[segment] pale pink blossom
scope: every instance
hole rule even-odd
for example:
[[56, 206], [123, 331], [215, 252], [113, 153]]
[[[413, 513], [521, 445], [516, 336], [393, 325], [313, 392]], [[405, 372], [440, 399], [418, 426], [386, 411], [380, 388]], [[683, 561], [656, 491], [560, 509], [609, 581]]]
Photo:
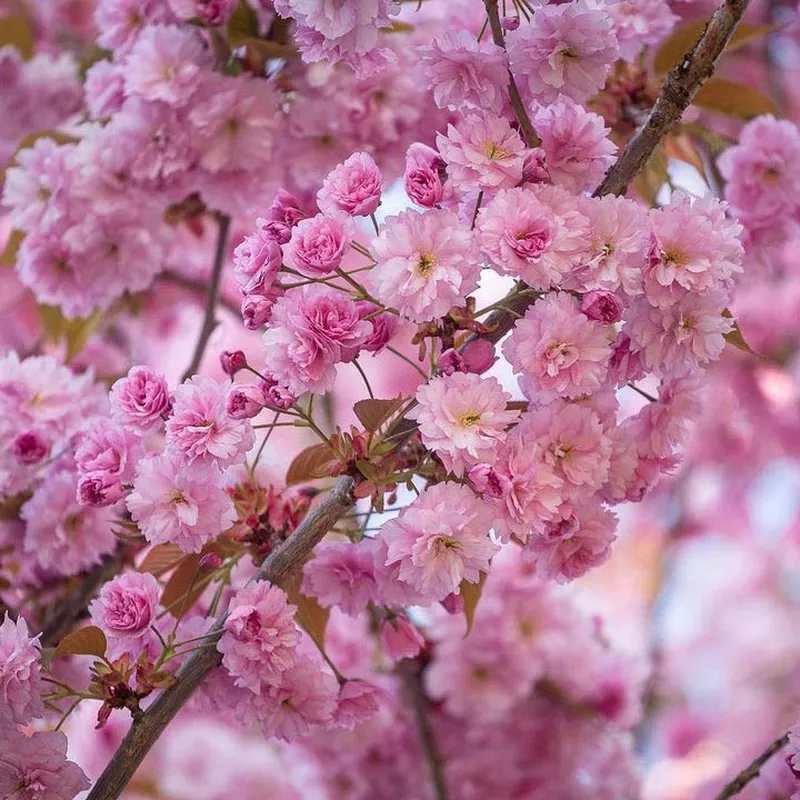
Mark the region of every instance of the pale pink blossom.
[[224, 624], [224, 632], [216, 647], [223, 656], [223, 666], [234, 679], [237, 686], [249, 689], [259, 695], [267, 684], [279, 684], [283, 675], [297, 660], [296, 650], [300, 639], [300, 633], [294, 621], [296, 606], [288, 604], [286, 592], [263, 581], [251, 584], [238, 591], [231, 600], [230, 610]]
[[372, 326], [360, 316], [357, 304], [342, 292], [318, 284], [305, 286], [291, 291], [275, 303], [270, 321], [263, 340], [268, 359], [267, 369], [276, 382], [298, 396], [307, 391], [323, 393], [332, 387], [336, 374], [335, 364], [350, 361], [356, 356], [360, 347], [372, 333]]
[[228, 414], [227, 403], [231, 388], [208, 377], [195, 376], [179, 386], [174, 393], [174, 404], [166, 425], [166, 441], [168, 449], [181, 454], [189, 464], [218, 465], [223, 468], [243, 462], [254, 441], [254, 434], [251, 424], [243, 419], [237, 419]]
[[85, 774], [78, 765], [67, 760], [67, 736], [61, 731], [43, 731], [27, 736], [19, 732], [14, 725], [0, 723], [0, 796], [8, 800], [72, 800], [91, 785]]
[[333, 722], [336, 727], [352, 730], [379, 713], [388, 698], [386, 691], [368, 682], [356, 679], [347, 681], [341, 686], [337, 699], [337, 704]]
[[144, 460], [139, 464], [132, 493], [126, 498], [127, 507], [146, 539], [153, 544], [172, 542], [187, 552], [199, 552], [204, 544], [220, 535], [236, 521], [237, 517], [232, 501], [223, 487], [223, 477], [217, 466], [206, 466], [199, 461], [189, 466], [179, 455], [169, 453]]
[[518, 188], [500, 191], [491, 202], [478, 216], [477, 229], [481, 249], [500, 272], [523, 280], [534, 288], [544, 290], [560, 284], [579, 263], [588, 233], [588, 220], [577, 208], [574, 198], [556, 187], [539, 185], [529, 188]]
[[120, 64], [115, 64], [109, 60], [101, 59], [90, 66], [86, 73], [84, 88], [87, 107], [92, 118], [98, 120], [109, 117], [122, 109], [125, 97], [125, 68]]
[[472, 233], [459, 223], [457, 215], [450, 211], [434, 209], [425, 212], [407, 211], [385, 220], [380, 237], [373, 239], [373, 250], [377, 263], [365, 279], [378, 300], [399, 310], [402, 315], [416, 322], [431, 320], [444, 314], [453, 306], [463, 303], [465, 297], [477, 288], [480, 270], [476, 245]]
[[108, 657], [112, 659], [119, 658], [124, 652], [129, 652], [136, 656], [148, 645], [155, 641], [155, 636], [150, 626], [155, 622], [160, 590], [159, 584], [153, 575], [148, 573], [128, 572], [114, 578], [103, 586], [98, 597], [88, 606], [93, 623], [101, 628], [105, 634], [109, 644]]
[[462, 580], [474, 583], [478, 581], [482, 571], [488, 571], [490, 559], [499, 548], [488, 535], [493, 520], [491, 509], [467, 487], [458, 484], [442, 483], [428, 488], [396, 518], [384, 524], [380, 534], [388, 546], [386, 565], [400, 564], [399, 578], [414, 587], [420, 594], [420, 599], [429, 602], [443, 599], [458, 588]]
[[339, 268], [345, 255], [349, 252], [355, 229], [349, 220], [321, 213], [311, 218], [302, 220], [293, 228], [290, 241], [283, 247], [284, 261], [286, 265], [311, 278], [328, 275]]
[[383, 187], [383, 179], [380, 171], [372, 156], [363, 152], [356, 152], [328, 174], [317, 196], [317, 200], [320, 210], [326, 214], [344, 213], [349, 216], [364, 216], [374, 213], [380, 204]]
[[109, 494], [110, 503], [116, 501], [122, 494], [122, 485], [132, 482], [136, 464], [142, 453], [140, 441], [136, 435], [124, 427], [109, 420], [102, 420], [93, 424], [86, 430], [81, 433], [75, 453], [75, 462], [78, 469], [79, 480], [86, 478], [102, 478], [103, 485], [108, 489], [115, 487]]
[[522, 180], [525, 157], [525, 145], [520, 136], [503, 116], [470, 114], [456, 125], [448, 125], [446, 136], [438, 134], [436, 140], [438, 150], [447, 165], [448, 178], [457, 188], [467, 192], [477, 190], [495, 191], [517, 186]]
[[377, 602], [377, 589], [374, 571], [374, 542], [368, 539], [364, 539], [359, 542], [323, 542], [314, 549], [314, 558], [306, 563], [303, 569], [303, 578], [302, 589], [305, 594], [316, 598], [323, 607], [337, 606], [346, 614], [354, 618], [366, 608], [369, 603]]
[[210, 55], [198, 33], [191, 28], [163, 25], [152, 25], [144, 29], [128, 55], [125, 72], [125, 85], [128, 94], [138, 96], [150, 102], [159, 101], [176, 106], [182, 106], [189, 102], [198, 85], [198, 77], [200, 70], [211, 65]]
[[561, 93], [578, 102], [582, 102], [601, 89], [611, 66], [619, 55], [613, 20], [606, 6], [592, 4], [586, 0], [572, 0], [558, 5], [546, 5], [537, 9], [530, 22], [509, 33], [506, 40], [512, 74], [519, 76], [522, 86], [530, 97], [543, 103], [552, 103]]
[[4, 724], [13, 724], [26, 725], [34, 718], [44, 715], [44, 708], [41, 696], [43, 686], [40, 675], [40, 663], [41, 655], [37, 637], [29, 637], [28, 627], [24, 618], [20, 617], [14, 622], [7, 613], [0, 629], [0, 731]]
[[667, 0], [605, 0], [613, 18], [615, 31], [619, 45], [620, 57], [631, 62], [635, 61], [645, 46], [661, 44], [680, 18], [671, 9]]
[[448, 470], [459, 476], [477, 462], [492, 462], [498, 444], [505, 440], [507, 428], [517, 420], [519, 411], [505, 409], [511, 397], [494, 377], [484, 378], [474, 374], [455, 373], [434, 378], [419, 388], [416, 394], [418, 404], [407, 415], [418, 422], [423, 443], [435, 452]]
[[169, 11], [160, 0], [99, 0], [94, 17], [99, 34], [97, 41], [100, 46], [115, 51], [121, 55], [129, 51], [147, 25], [169, 21]]
[[420, 48], [421, 62], [428, 89], [433, 91], [434, 100], [439, 107], [462, 113], [466, 110], [474, 110], [486, 114], [502, 114], [508, 102], [507, 85], [508, 81], [507, 60], [503, 49], [488, 41], [479, 42], [469, 31], [462, 29], [449, 29], [431, 41], [430, 45]]
[[169, 7], [176, 16], [182, 20], [199, 19], [211, 26], [217, 26], [224, 25], [228, 20], [236, 7], [236, 0], [167, 0]]
[[559, 292], [540, 298], [516, 324], [502, 350], [516, 371], [526, 378], [525, 390], [530, 399], [539, 402], [557, 396], [576, 397], [596, 391], [605, 379], [611, 352], [607, 328], [599, 323], [589, 320], [580, 310], [579, 300], [567, 293]]
[[573, 192], [592, 190], [599, 184], [608, 168], [613, 162], [618, 147], [608, 138], [609, 131], [600, 115], [590, 111], [567, 97], [559, 97], [556, 102], [535, 107], [531, 119], [545, 153], [548, 172], [552, 181]]
[[592, 568], [605, 562], [611, 554], [610, 546], [616, 538], [617, 519], [614, 514], [601, 506], [589, 505], [573, 509], [569, 517], [548, 523], [542, 532], [531, 535], [524, 550], [536, 566], [537, 573], [544, 579], [553, 579], [560, 583], [565, 583], [582, 576]]
[[384, 620], [381, 624], [379, 634], [381, 646], [388, 657], [394, 661], [398, 661], [404, 658], [414, 658], [425, 645], [425, 639], [415, 625], [414, 626], [405, 615], [395, 615]]
[[172, 401], [166, 379], [144, 366], [133, 366], [127, 375], [114, 383], [110, 391], [111, 414], [120, 423], [140, 432], [144, 432], [161, 425], [165, 416], [169, 413]]

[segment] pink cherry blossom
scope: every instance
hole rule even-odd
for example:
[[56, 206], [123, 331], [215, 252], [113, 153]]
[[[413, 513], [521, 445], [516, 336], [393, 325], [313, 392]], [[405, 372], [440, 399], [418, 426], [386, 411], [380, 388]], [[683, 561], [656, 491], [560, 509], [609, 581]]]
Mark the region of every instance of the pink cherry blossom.
[[521, 183], [525, 152], [525, 146], [520, 136], [502, 116], [485, 116], [476, 114], [468, 116], [458, 126], [448, 125], [447, 136], [437, 135], [436, 145], [447, 166], [448, 179], [462, 191], [508, 189]]
[[209, 465], [216, 464], [223, 468], [243, 461], [254, 442], [253, 428], [246, 420], [233, 418], [228, 412], [227, 405], [229, 389], [210, 378], [195, 376], [179, 386], [174, 393], [174, 405], [166, 426], [166, 442], [168, 448], [181, 455], [190, 463]]
[[133, 490], [125, 501], [134, 521], [138, 524], [145, 538], [153, 544], [172, 542], [187, 552], [198, 552], [204, 544], [220, 535], [236, 521], [236, 512], [230, 499], [223, 487], [223, 477], [216, 466], [207, 466], [198, 461], [190, 466], [178, 455], [169, 453], [141, 461], [138, 467]]
[[44, 707], [40, 696], [43, 689], [43, 685], [40, 677], [40, 661], [41, 655], [38, 643], [38, 637], [30, 638], [26, 621], [21, 617], [15, 622], [6, 614], [0, 629], [0, 731], [4, 725], [15, 724], [26, 725], [35, 717], [44, 715]]
[[296, 649], [301, 635], [294, 621], [296, 606], [288, 604], [286, 592], [266, 582], [257, 582], [238, 591], [231, 601], [230, 610], [224, 625], [224, 632], [217, 645], [218, 649], [223, 655], [223, 666], [235, 679], [236, 685], [249, 689], [259, 695], [266, 685], [279, 683], [284, 672], [296, 662]]
[[456, 373], [433, 379], [419, 388], [416, 394], [418, 405], [407, 415], [418, 422], [423, 443], [435, 452], [448, 470], [460, 476], [472, 465], [479, 462], [492, 462], [498, 444], [505, 440], [505, 431], [519, 417], [519, 411], [506, 411], [506, 403], [512, 396], [504, 391], [495, 377], [483, 378], [473, 374]]
[[350, 222], [327, 214], [319, 214], [309, 219], [302, 220], [293, 228], [290, 241], [283, 248], [285, 265], [290, 267], [309, 277], [325, 276], [339, 268], [343, 259], [349, 250], [355, 232]]
[[557, 395], [575, 398], [599, 388], [606, 375], [611, 350], [606, 328], [599, 323], [591, 321], [580, 311], [579, 300], [563, 291], [539, 299], [517, 323], [503, 350], [517, 373], [522, 373], [527, 380], [526, 391], [536, 402]]
[[432, 208], [441, 202], [445, 195], [446, 167], [445, 161], [437, 151], [424, 144], [416, 142], [410, 145], [406, 154], [406, 163], [404, 175], [404, 184], [406, 192], [411, 200], [418, 205], [428, 208]]
[[334, 722], [335, 726], [351, 730], [356, 729], [362, 724], [379, 713], [382, 704], [386, 703], [387, 697], [386, 692], [380, 688], [365, 681], [356, 679], [345, 682], [341, 687], [338, 694]]
[[328, 174], [317, 196], [317, 201], [321, 211], [327, 214], [343, 213], [349, 216], [364, 216], [374, 213], [380, 203], [383, 186], [383, 178], [375, 160], [368, 153], [358, 152], [352, 155]]
[[605, 6], [591, 4], [585, 0], [571, 0], [557, 5], [547, 5], [537, 10], [530, 22], [509, 33], [506, 38], [511, 69], [514, 74], [522, 77], [522, 83], [531, 98], [543, 103], [552, 103], [561, 94], [581, 103], [602, 87], [609, 69], [618, 56], [618, 44], [611, 15]]
[[441, 600], [457, 589], [462, 580], [474, 583], [478, 581], [481, 571], [488, 571], [490, 558], [500, 548], [490, 539], [491, 511], [468, 487], [457, 484], [443, 483], [429, 488], [396, 518], [386, 523], [381, 530], [381, 535], [388, 545], [387, 565], [400, 564], [399, 579], [415, 587], [428, 601]]
[[424, 638], [416, 627], [404, 615], [397, 615], [384, 620], [381, 624], [379, 635], [382, 648], [389, 658], [394, 661], [398, 661], [404, 658], [414, 658], [426, 644]]
[[172, 402], [168, 386], [165, 378], [143, 366], [135, 366], [128, 372], [127, 376], [116, 381], [112, 387], [110, 396], [112, 416], [120, 423], [131, 427], [138, 431], [143, 432], [161, 424], [162, 417], [169, 413]]
[[398, 309], [402, 315], [416, 322], [422, 322], [443, 315], [454, 305], [458, 304], [477, 287], [479, 272], [477, 248], [471, 232], [459, 224], [457, 216], [453, 212], [434, 209], [426, 212], [406, 211], [385, 221], [380, 236], [373, 240], [373, 250], [378, 263], [370, 272], [367, 281], [375, 296], [388, 306]]

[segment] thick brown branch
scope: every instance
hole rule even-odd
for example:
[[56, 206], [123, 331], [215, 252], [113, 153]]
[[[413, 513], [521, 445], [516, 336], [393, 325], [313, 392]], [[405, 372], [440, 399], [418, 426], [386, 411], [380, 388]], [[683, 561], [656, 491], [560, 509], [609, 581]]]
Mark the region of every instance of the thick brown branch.
[[195, 348], [191, 362], [182, 376], [182, 380], [186, 380], [198, 371], [209, 339], [217, 324], [215, 316], [218, 301], [219, 289], [226, 254], [231, 218], [221, 213], [218, 217], [218, 233], [213, 266], [207, 289], [203, 323]]
[[789, 738], [788, 732], [774, 741], [746, 768], [741, 772], [729, 783], [725, 786], [721, 792], [717, 795], [716, 800], [728, 800], [738, 794], [753, 780], [759, 775], [760, 771], [764, 764], [784, 747], [788, 744]]
[[631, 181], [643, 168], [665, 135], [681, 117], [704, 82], [712, 75], [717, 61], [737, 27], [748, 5], [749, 0], [725, 0], [712, 16], [694, 48], [668, 76], [660, 94], [643, 126], [629, 142], [618, 160], [610, 169], [595, 193], [597, 197], [612, 194], [620, 195], [624, 193]]
[[[141, 718], [136, 721], [91, 791], [88, 800], [117, 800], [139, 766], [164, 729], [210, 672], [221, 663], [221, 656], [216, 647], [216, 639], [211, 639], [197, 650], [178, 674], [178, 680], [173, 687], [163, 692]], [[350, 477], [340, 478], [336, 485], [318, 505], [312, 509], [292, 535], [271, 553], [258, 572], [256, 579], [278, 584], [285, 582], [304, 562], [313, 548], [352, 506], [354, 481]], [[226, 615], [222, 614], [216, 621], [212, 631], [221, 630]]]
[[[523, 138], [527, 146], [531, 148], [540, 146], [541, 142], [533, 127], [517, 86], [513, 73], [509, 69], [508, 73], [509, 81], [508, 88], [510, 101], [521, 130]], [[499, 15], [498, 0], [484, 0], [485, 7], [494, 43], [505, 50], [505, 39]]]

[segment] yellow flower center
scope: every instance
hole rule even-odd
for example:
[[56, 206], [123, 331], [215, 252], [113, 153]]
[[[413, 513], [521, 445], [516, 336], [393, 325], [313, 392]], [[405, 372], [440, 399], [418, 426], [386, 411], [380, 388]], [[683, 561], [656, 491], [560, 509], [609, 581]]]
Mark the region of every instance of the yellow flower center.
[[481, 415], [477, 413], [473, 412], [469, 412], [459, 417], [459, 422], [462, 427], [471, 427], [477, 424], [481, 420]]
[[415, 270], [416, 274], [422, 277], [427, 277], [432, 272], [434, 267], [436, 264], [436, 259], [434, 255], [430, 253], [421, 253]]

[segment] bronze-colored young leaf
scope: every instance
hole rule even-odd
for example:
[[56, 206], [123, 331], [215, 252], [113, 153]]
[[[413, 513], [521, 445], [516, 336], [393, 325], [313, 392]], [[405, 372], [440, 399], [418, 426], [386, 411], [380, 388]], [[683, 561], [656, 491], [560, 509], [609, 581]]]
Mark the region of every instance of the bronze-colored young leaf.
[[184, 552], [176, 545], [172, 543], [163, 543], [155, 546], [150, 550], [142, 561], [139, 567], [139, 571], [145, 573], [150, 573], [156, 577], [160, 577], [178, 564], [184, 557]]
[[53, 660], [68, 655], [90, 655], [100, 657], [105, 655], [107, 644], [106, 638], [102, 630], [95, 626], [87, 626], [71, 633], [64, 637], [56, 648], [53, 656]]
[[30, 21], [24, 13], [12, 13], [0, 18], [0, 48], [9, 45], [16, 47], [24, 59], [28, 59], [32, 56], [34, 49], [34, 32]]
[[720, 78], [712, 78], [705, 83], [695, 96], [693, 103], [702, 108], [744, 120], [748, 120], [764, 114], [777, 114], [777, 107], [771, 99], [759, 91], [746, 85]]
[[164, 588], [160, 601], [162, 606], [175, 616], [179, 617], [189, 609], [205, 588], [205, 583], [199, 573], [199, 565], [201, 556], [197, 554], [191, 554], [183, 557]]
[[367, 431], [373, 433], [379, 429], [392, 415], [402, 407], [404, 400], [401, 396], [393, 399], [366, 399], [357, 402], [354, 407], [354, 411], [359, 420]]
[[[760, 354], [753, 350], [746, 341], [736, 321], [734, 319], [732, 330], [725, 334], [724, 337], [727, 343], [746, 353], [761, 357]], [[722, 312], [722, 316], [727, 318], [732, 319], [732, 314], [727, 308]]]
[[478, 603], [480, 599], [485, 582], [487, 576], [485, 572], [481, 572], [478, 583], [472, 583], [462, 579], [460, 586], [460, 593], [464, 601], [464, 613], [467, 625], [465, 636], [471, 631]]
[[[664, 74], [668, 72], [680, 63], [681, 59], [692, 49], [699, 39], [706, 25], [706, 19], [686, 21], [676, 26], [671, 35], [661, 44], [654, 58], [654, 68], [657, 73]], [[769, 25], [741, 23], [733, 34], [726, 49], [728, 53], [735, 50], [768, 33], [774, 28]]]
[[58, 307], [43, 305], [39, 305], [39, 311], [41, 324], [45, 338], [54, 343], [65, 343], [65, 357], [68, 362], [78, 355], [99, 324], [102, 314], [98, 311], [86, 318], [67, 319]]
[[334, 454], [330, 446], [323, 443], [307, 448], [299, 453], [290, 464], [286, 476], [286, 482], [288, 486], [323, 477], [328, 474], [330, 465], [334, 458]]
[[287, 593], [289, 602], [297, 606], [296, 621], [312, 638], [320, 650], [324, 650], [325, 640], [325, 631], [330, 613], [329, 609], [321, 607], [316, 599], [303, 594], [300, 588], [302, 584], [302, 570], [298, 570], [283, 587]]
[[15, 265], [18, 251], [26, 235], [22, 231], [12, 230], [4, 248], [0, 254], [0, 267], [12, 267]]
[[238, 47], [250, 39], [257, 38], [259, 34], [258, 19], [255, 12], [246, 0], [241, 0], [231, 16], [229, 21], [227, 30], [229, 43], [232, 48]]

